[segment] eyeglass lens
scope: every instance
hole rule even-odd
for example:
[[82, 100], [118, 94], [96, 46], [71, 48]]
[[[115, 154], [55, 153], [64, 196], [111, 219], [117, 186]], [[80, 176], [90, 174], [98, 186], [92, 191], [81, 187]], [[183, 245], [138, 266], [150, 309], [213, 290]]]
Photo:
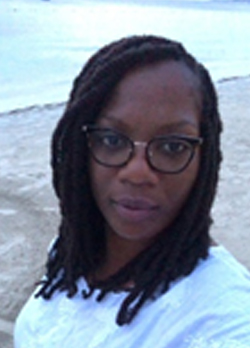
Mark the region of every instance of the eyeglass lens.
[[99, 162], [105, 165], [112, 166], [119, 166], [126, 162], [130, 156], [133, 146], [130, 139], [120, 134], [110, 130], [93, 130], [89, 136], [90, 145], [92, 153], [95, 159]]

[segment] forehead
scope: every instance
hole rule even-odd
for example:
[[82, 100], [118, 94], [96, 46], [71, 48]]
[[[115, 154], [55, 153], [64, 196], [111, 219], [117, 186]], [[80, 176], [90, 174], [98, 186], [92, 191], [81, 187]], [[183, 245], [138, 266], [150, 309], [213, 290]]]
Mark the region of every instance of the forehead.
[[[167, 96], [169, 90], [171, 89], [174, 93], [177, 93], [181, 86], [185, 91], [186, 93], [192, 95], [199, 100], [201, 96], [200, 95], [200, 82], [198, 77], [183, 61], [177, 61], [172, 60], [166, 61], [158, 62], [146, 65], [147, 66], [138, 67], [128, 72], [122, 79], [115, 88], [111, 98], [122, 92], [123, 89], [127, 94], [132, 86], [139, 91], [142, 90], [145, 94], [147, 86], [153, 85], [163, 91], [167, 92], [165, 96]], [[155, 93], [159, 92], [159, 90], [155, 90]]]
[[184, 63], [175, 61], [163, 61], [165, 62], [156, 63], [142, 67], [136, 68], [125, 75], [115, 88], [108, 102], [104, 108], [100, 116], [100, 120], [104, 117], [114, 119], [120, 122], [127, 122], [131, 124], [137, 124], [144, 123], [146, 119], [152, 126], [156, 123], [159, 127], [165, 123], [178, 122], [182, 122], [186, 120], [196, 123], [199, 121], [201, 108], [201, 98], [198, 77]]

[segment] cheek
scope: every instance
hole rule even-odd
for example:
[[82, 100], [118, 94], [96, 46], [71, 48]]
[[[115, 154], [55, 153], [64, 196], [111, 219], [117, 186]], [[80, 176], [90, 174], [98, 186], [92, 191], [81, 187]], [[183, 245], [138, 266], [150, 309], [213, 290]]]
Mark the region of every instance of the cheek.
[[100, 209], [101, 208], [102, 202], [103, 201], [104, 201], [107, 196], [109, 188], [110, 183], [114, 181], [113, 170], [110, 168], [106, 168], [100, 165], [93, 160], [90, 160], [90, 177], [91, 187], [93, 194], [95, 200]]
[[97, 196], [101, 196], [102, 194], [103, 193], [99, 192], [102, 187], [103, 187], [102, 183], [102, 179], [103, 177], [101, 168], [91, 159], [89, 165], [89, 170], [91, 187], [95, 200], [97, 200]]
[[200, 164], [200, 150], [193, 159], [189, 166], [188, 167], [183, 173], [183, 182], [186, 183], [186, 188], [187, 194], [190, 192], [194, 185], [196, 181], [198, 175]]
[[176, 215], [181, 208], [187, 199], [196, 181], [198, 175], [199, 167], [199, 155], [197, 155], [190, 164], [188, 168], [183, 172], [179, 174], [175, 175], [171, 178], [171, 185], [169, 185], [168, 177], [166, 180], [166, 186], [167, 190], [165, 191], [166, 195], [169, 199], [170, 204], [172, 204], [172, 208], [174, 208]]

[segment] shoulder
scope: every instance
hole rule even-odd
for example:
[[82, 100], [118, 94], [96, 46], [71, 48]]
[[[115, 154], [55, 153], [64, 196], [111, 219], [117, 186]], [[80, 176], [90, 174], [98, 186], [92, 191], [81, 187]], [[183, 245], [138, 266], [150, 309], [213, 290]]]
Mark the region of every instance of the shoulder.
[[200, 261], [195, 270], [190, 275], [175, 283], [170, 290], [169, 293], [175, 297], [175, 294], [179, 293], [185, 303], [192, 302], [192, 307], [195, 303], [194, 309], [203, 308], [217, 314], [220, 309], [223, 314], [230, 310], [235, 311], [239, 311], [246, 312], [250, 319], [250, 274], [246, 268], [242, 265], [225, 249], [222, 246], [210, 248], [208, 259]]
[[204, 347], [233, 348], [246, 348], [250, 347], [250, 276], [248, 271], [239, 263], [222, 247], [214, 247], [210, 249], [209, 257], [205, 260], [201, 261], [193, 272], [188, 276], [174, 283], [169, 291], [157, 300], [159, 309], [161, 316], [167, 318], [168, 325], [174, 329], [174, 337], [179, 339], [177, 346], [181, 346], [179, 342], [186, 342], [185, 347], [192, 348]]
[[208, 271], [213, 269], [213, 273], [216, 269], [216, 274], [227, 270], [225, 276], [230, 278], [232, 275], [237, 276], [237, 280], [241, 278], [242, 280], [247, 278], [250, 282], [250, 276], [249, 272], [243, 265], [239, 263], [231, 253], [226, 250], [223, 246], [219, 245], [220, 246], [214, 246], [210, 247], [208, 257], [205, 261], [201, 261], [197, 266], [196, 271]]
[[222, 246], [218, 246], [216, 247], [211, 247], [209, 251], [209, 255], [207, 259], [200, 262], [194, 271], [186, 280], [189, 287], [195, 289], [195, 292], [206, 292], [207, 296], [216, 297], [223, 295], [233, 296], [237, 293], [239, 296], [239, 303], [245, 295], [249, 300], [250, 282], [250, 272], [241, 264]]
[[[88, 312], [91, 307], [91, 301], [83, 301], [80, 291], [72, 298], [68, 298], [65, 291], [56, 291], [51, 298], [47, 300], [41, 297], [35, 297], [36, 292], [33, 293], [22, 309], [17, 318], [15, 323], [14, 336], [15, 347], [27, 347], [31, 348], [36, 347], [46, 347], [50, 348], [59, 347], [58, 342], [61, 342], [61, 347], [66, 347], [66, 343], [62, 343], [71, 336], [69, 332], [74, 330], [78, 332], [78, 328], [81, 322], [84, 328], [84, 313]], [[79, 334], [78, 333], [76, 339], [77, 339]]]

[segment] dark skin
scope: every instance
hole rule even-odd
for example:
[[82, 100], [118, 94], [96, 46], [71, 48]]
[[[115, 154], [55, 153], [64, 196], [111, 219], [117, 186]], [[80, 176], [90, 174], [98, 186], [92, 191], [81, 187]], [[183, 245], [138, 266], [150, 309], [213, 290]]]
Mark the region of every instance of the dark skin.
[[[164, 174], [151, 169], [146, 160], [144, 147], [137, 147], [133, 157], [123, 168], [107, 168], [90, 159], [90, 171], [93, 193], [98, 206], [106, 221], [107, 249], [107, 256], [106, 261], [95, 275], [95, 279], [102, 280], [115, 273], [142, 251], [150, 245], [161, 231], [171, 225], [187, 198], [195, 182], [199, 168], [200, 156], [200, 148], [196, 149], [195, 156], [189, 165], [183, 172], [173, 175]], [[147, 142], [156, 136], [163, 135], [177, 134], [196, 137], [200, 136], [200, 107], [201, 103], [197, 78], [183, 63], [171, 61], [163, 62], [141, 68], [127, 74], [117, 86], [113, 95], [98, 120], [97, 125], [101, 127], [107, 127], [122, 132], [133, 140]]]

